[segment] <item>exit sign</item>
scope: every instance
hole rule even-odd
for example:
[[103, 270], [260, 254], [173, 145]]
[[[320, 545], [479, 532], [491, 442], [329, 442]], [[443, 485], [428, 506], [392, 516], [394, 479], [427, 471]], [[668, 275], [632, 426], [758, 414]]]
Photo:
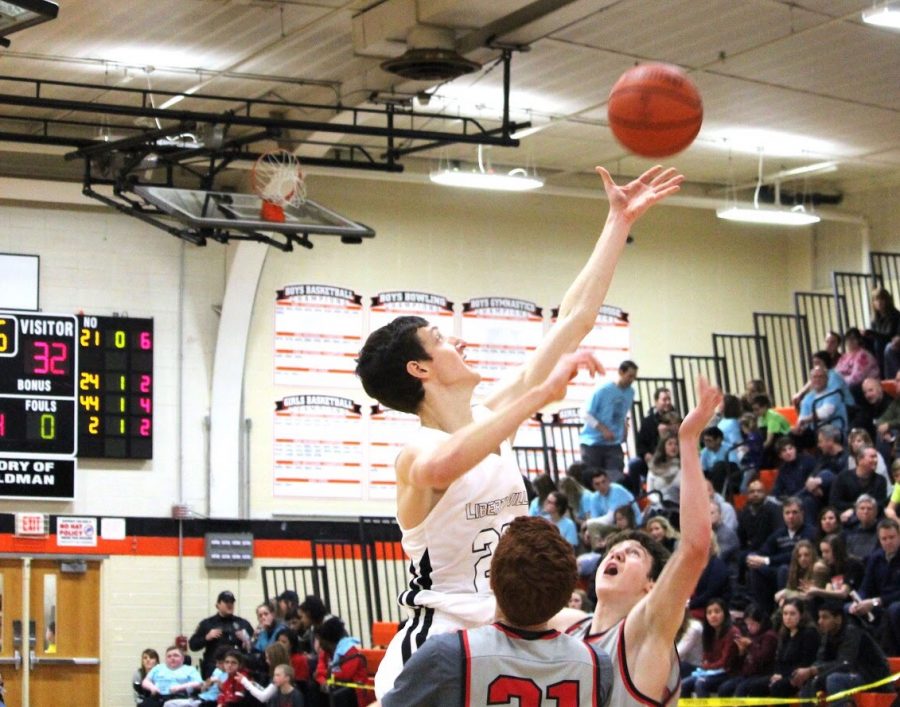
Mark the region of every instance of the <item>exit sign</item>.
[[38, 513], [15, 513], [15, 535], [18, 537], [47, 537], [49, 534], [49, 515]]

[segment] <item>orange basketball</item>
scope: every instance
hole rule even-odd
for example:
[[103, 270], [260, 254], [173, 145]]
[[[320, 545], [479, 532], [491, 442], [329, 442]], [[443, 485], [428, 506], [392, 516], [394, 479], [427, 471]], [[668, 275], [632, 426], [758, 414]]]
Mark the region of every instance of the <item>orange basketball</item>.
[[608, 118], [613, 134], [622, 145], [636, 154], [647, 157], [665, 157], [678, 153], [690, 145], [700, 130], [703, 116], [702, 100], [696, 86], [679, 67], [660, 63], [649, 63], [636, 66], [624, 72], [611, 90], [608, 101]]

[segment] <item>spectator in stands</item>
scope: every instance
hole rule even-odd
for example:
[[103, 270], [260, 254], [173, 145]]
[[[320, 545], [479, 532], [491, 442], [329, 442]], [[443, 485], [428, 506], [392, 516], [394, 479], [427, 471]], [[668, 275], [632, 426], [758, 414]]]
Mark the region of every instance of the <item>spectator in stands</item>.
[[814, 575], [827, 578], [823, 587], [816, 586], [808, 588], [806, 593], [811, 607], [817, 607], [823, 599], [849, 600], [851, 591], [858, 591], [864, 575], [864, 564], [858, 557], [848, 554], [846, 542], [841, 534], [830, 534], [819, 541], [820, 558], [813, 569]]
[[864, 347], [862, 335], [858, 328], [852, 327], [845, 332], [844, 339], [845, 351], [836, 364], [835, 369], [846, 382], [854, 399], [858, 402], [862, 400], [862, 383], [865, 378], [873, 378], [880, 379], [881, 374], [879, 365], [875, 356]]
[[587, 593], [584, 589], [579, 588], [575, 588], [572, 593], [567, 605], [568, 607], [589, 613], [593, 611], [594, 606]]
[[702, 644], [703, 628], [702, 622], [693, 617], [690, 611], [686, 611], [684, 622], [680, 628], [676, 646], [680, 662], [681, 677], [683, 679], [690, 675], [695, 669], [699, 668], [703, 658], [703, 648]]
[[[840, 356], [840, 351], [832, 355], [827, 348], [816, 352], [811, 357], [810, 364], [811, 368], [820, 367], [826, 369], [828, 377], [827, 390], [840, 390], [845, 406], [852, 406], [855, 402], [844, 379], [837, 372], [833, 367]], [[792, 403], [795, 407], [799, 405], [803, 397], [810, 390], [811, 382], [807, 381], [803, 388], [792, 397]], [[832, 332], [826, 339], [826, 342], [831, 335], [838, 336]]]
[[638, 526], [631, 504], [625, 504], [615, 509], [614, 514], [614, 524], [616, 531], [629, 530], [636, 530]]
[[728, 604], [724, 599], [714, 598], [707, 604], [703, 621], [703, 659], [700, 667], [682, 681], [682, 697], [708, 697], [724, 681], [735, 674], [738, 667], [739, 654], [737, 648], [736, 640], [740, 635], [738, 628], [732, 624]]
[[247, 691], [243, 683], [248, 679], [247, 674], [244, 655], [239, 651], [235, 650], [228, 650], [222, 661], [223, 667], [226, 674], [219, 687], [219, 696], [217, 700], [217, 705], [241, 705], [246, 704]]
[[860, 618], [873, 613], [877, 623], [882, 625], [884, 646], [890, 655], [900, 655], [900, 551], [900, 526], [896, 520], [886, 517], [878, 523], [878, 531], [879, 548], [869, 556], [859, 594], [862, 599], [851, 604], [848, 612]]
[[873, 342], [875, 353], [879, 363], [883, 363], [885, 349], [892, 340], [900, 334], [900, 311], [895, 307], [891, 293], [881, 286], [873, 289], [871, 302], [873, 316], [866, 334]]
[[727, 485], [726, 495], [731, 495], [736, 492], [745, 493], [747, 485], [751, 479], [756, 477], [761, 467], [764, 450], [764, 436], [759, 430], [757, 424], [757, 417], [752, 413], [743, 413], [740, 419], [740, 423], [743, 441], [739, 448], [740, 458], [739, 466], [741, 475], [732, 479]]
[[789, 697], [796, 695], [798, 690], [791, 682], [792, 676], [797, 669], [811, 665], [814, 661], [818, 650], [819, 636], [817, 631], [805, 609], [804, 602], [799, 599], [787, 599], [781, 609], [781, 627], [779, 631], [773, 672], [771, 676], [753, 678], [741, 684], [735, 692], [736, 697], [756, 696]]
[[141, 655], [141, 663], [134, 673], [132, 679], [135, 703], [140, 703], [148, 694], [142, 685], [144, 679], [153, 667], [159, 664], [159, 656], [157, 650], [150, 648], [146, 648]]
[[739, 454], [738, 449], [744, 439], [740, 427], [740, 417], [742, 413], [740, 399], [734, 395], [726, 394], [721, 405], [721, 417], [717, 424], [718, 428], [722, 431], [724, 438], [724, 446], [730, 462], [737, 464], [739, 460]]
[[645, 526], [646, 532], [655, 540], [663, 545], [670, 553], [674, 551], [680, 538], [680, 533], [676, 530], [665, 516], [653, 516], [646, 521]]
[[[848, 448], [849, 453], [848, 468], [852, 470], [856, 468], [856, 455], [862, 447], [874, 447], [872, 438], [866, 430], [861, 428], [853, 428], [848, 437]], [[892, 481], [884, 457], [876, 450], [878, 458], [875, 471], [876, 474], [884, 478], [889, 492]]]
[[213, 707], [218, 704], [218, 699], [220, 692], [220, 685], [227, 677], [224, 666], [224, 660], [225, 656], [231, 649], [226, 646], [219, 646], [214, 657], [215, 661], [215, 668], [210, 676], [203, 682], [203, 690], [197, 694], [197, 699], [200, 700], [201, 707]]
[[831, 534], [843, 534], [844, 529], [837, 510], [831, 506], [825, 506], [818, 513], [816, 531], [819, 539]]
[[752, 379], [747, 381], [744, 394], [741, 396], [740, 400], [743, 414], [753, 412], [753, 402], [756, 397], [760, 396], [764, 396], [768, 397], [768, 392], [764, 382], [760, 379]]
[[710, 503], [711, 526], [718, 545], [718, 555], [729, 568], [736, 565], [740, 548], [740, 543], [736, 531], [726, 525], [722, 521], [720, 506], [714, 501]]
[[611, 381], [597, 388], [584, 409], [584, 425], [580, 436], [582, 461], [590, 468], [607, 470], [612, 482], [622, 482], [624, 475], [624, 460], [622, 445], [625, 441], [626, 419], [631, 409], [634, 397], [633, 383], [637, 375], [638, 367], [633, 361], [625, 360], [619, 365], [618, 378], [615, 382]]
[[883, 379], [888, 380], [894, 380], [900, 373], [900, 335], [893, 337], [884, 350], [884, 360]]
[[659, 443], [660, 435], [660, 427], [665, 425], [663, 417], [674, 411], [671, 393], [668, 388], [660, 388], [655, 391], [653, 408], [641, 421], [640, 427], [635, 437], [635, 441], [637, 456], [629, 461], [628, 476], [628, 486], [634, 495], [639, 495], [642, 480], [646, 477], [653, 457]]
[[219, 593], [216, 603], [217, 613], [201, 621], [189, 641], [189, 646], [192, 651], [204, 650], [201, 662], [201, 674], [204, 679], [210, 676], [215, 666], [215, 653], [220, 646], [250, 651], [250, 638], [254, 631], [252, 625], [245, 619], [234, 614], [235, 596], [231, 591], [226, 590]]
[[779, 440], [790, 432], [790, 422], [780, 413], [773, 409], [770, 398], [766, 395], [757, 395], [751, 401], [751, 411], [757, 418], [757, 427], [764, 438], [763, 447], [763, 454], [759, 468], [774, 468], [777, 464], [777, 451], [776, 444]]
[[862, 397], [857, 403], [856, 410], [851, 421], [851, 428], [861, 428], [867, 432], [872, 439], [876, 436], [876, 420], [884, 414], [890, 405], [891, 398], [885, 394], [880, 380], [870, 377], [862, 381]]
[[816, 547], [811, 540], [799, 540], [794, 546], [788, 567], [787, 580], [784, 588], [777, 591], [774, 596], [776, 604], [781, 607], [787, 598], [806, 598], [807, 590], [814, 585], [814, 567], [818, 557]]
[[314, 653], [314, 632], [327, 619], [332, 617], [321, 599], [314, 595], [307, 595], [298, 608], [301, 626], [301, 631], [298, 631], [301, 648], [308, 653]]
[[719, 547], [714, 533], [711, 540], [707, 564], [697, 582], [693, 592], [688, 601], [688, 608], [694, 618], [703, 619], [708, 603], [717, 599], [729, 601], [731, 597], [732, 586], [729, 568], [719, 555]]
[[556, 487], [551, 476], [547, 473], [543, 473], [534, 478], [532, 485], [537, 495], [531, 502], [529, 506], [529, 515], [534, 516], [532, 517], [544, 515], [544, 504], [549, 494], [556, 490]]
[[647, 479], [647, 492], [658, 492], [664, 504], [668, 503], [677, 506], [679, 499], [681, 466], [678, 437], [673, 435], [660, 439], [655, 453], [650, 464]]
[[869, 446], [860, 448], [856, 455], [856, 468], [844, 470], [837, 475], [831, 486], [829, 497], [829, 504], [835, 507], [839, 513], [842, 522], [846, 525], [853, 514], [853, 507], [857, 499], [864, 494], [871, 496], [882, 509], [887, 499], [887, 484], [884, 478], [875, 473], [878, 460], [878, 455], [874, 447]]
[[299, 597], [296, 591], [290, 590], [285, 590], [276, 597], [277, 616], [281, 622], [287, 624], [288, 617], [296, 614], [299, 603]]
[[823, 505], [827, 505], [832, 484], [837, 475], [848, 468], [848, 454], [842, 443], [842, 436], [839, 429], [830, 425], [825, 425], [818, 431], [817, 436], [818, 453], [812, 473], [807, 478], [804, 489], [799, 495], [807, 515], [815, 518]]
[[774, 532], [783, 526], [783, 518], [781, 505], [768, 496], [764, 485], [760, 480], [753, 480], [748, 485], [746, 497], [746, 502], [738, 517], [738, 526], [737, 531], [740, 544], [739, 562], [741, 566], [741, 577], [746, 566], [746, 559], [749, 554], [758, 554], [766, 541]]
[[[344, 623], [338, 617], [331, 617], [321, 624], [315, 635], [319, 649], [318, 662], [315, 679], [324, 692], [329, 678], [333, 678], [338, 681], [365, 684], [369, 681], [365, 657], [359, 650], [360, 640], [347, 634]], [[365, 689], [339, 688], [334, 693], [350, 690], [355, 693], [357, 707], [364, 707], [374, 701], [374, 692]]]
[[273, 675], [273, 683], [278, 689], [278, 693], [269, 700], [268, 707], [305, 707], [305, 701], [299, 690], [294, 687], [293, 682], [295, 675], [293, 668], [290, 665], [282, 664], [275, 667]]
[[290, 664], [294, 673], [294, 679], [305, 698], [307, 697], [311, 675], [310, 667], [308, 658], [301, 648], [298, 634], [294, 631], [289, 629], [279, 635], [278, 640], [287, 650], [289, 655]]
[[879, 510], [875, 499], [867, 494], [862, 494], [857, 499], [852, 510], [853, 515], [845, 525], [844, 537], [849, 553], [865, 561], [878, 545], [877, 527]]
[[769, 536], [758, 553], [751, 553], [746, 556], [750, 594], [755, 601], [770, 612], [774, 607], [774, 595], [777, 590], [786, 584], [787, 570], [794, 547], [801, 540], [815, 540], [813, 529], [805, 525], [802, 504], [796, 497], [791, 497], [784, 502], [782, 509], [784, 526]]
[[[800, 695], [806, 697], [812, 697], [821, 689], [830, 695], [886, 677], [889, 673], [887, 661], [879, 646], [867, 632], [845, 619], [841, 602], [829, 600], [823, 603], [818, 612], [818, 623], [820, 634], [820, 643], [815, 662], [811, 666], [798, 668], [793, 672], [792, 683], [801, 688]], [[828, 703], [840, 707], [847, 707], [853, 703], [852, 698]]]
[[257, 676], [257, 681], [252, 680], [249, 676], [243, 675], [239, 680], [241, 687], [257, 701], [264, 703], [276, 696], [278, 689], [273, 680], [275, 668], [280, 665], [292, 665], [290, 650], [279, 640], [267, 647], [264, 654], [265, 669], [263, 673]]
[[783, 437], [777, 440], [775, 447], [779, 461], [777, 477], [771, 493], [776, 498], [781, 499], [799, 494], [804, 488], [806, 480], [811, 474], [815, 466], [813, 458], [806, 454], [799, 454], [795, 442], [789, 437]]
[[721, 430], [715, 425], [704, 430], [701, 439], [703, 445], [700, 453], [701, 465], [705, 477], [710, 480], [715, 488], [721, 491], [724, 487], [726, 479], [739, 472], [738, 466], [728, 461], [728, 451], [724, 444], [724, 436]]
[[591, 498], [591, 520], [609, 526], [614, 525], [614, 510], [625, 503], [633, 504], [636, 519], [640, 522], [641, 516], [633, 495], [624, 486], [610, 481], [609, 474], [603, 469], [594, 471], [592, 482], [594, 492]]
[[167, 648], [165, 654], [165, 662], [154, 666], [142, 681], [142, 686], [149, 694], [140, 703], [141, 707], [157, 707], [170, 699], [177, 697], [187, 698], [202, 687], [203, 680], [195, 667], [184, 665], [184, 655], [178, 647], [173, 645]]
[[559, 490], [565, 495], [568, 502], [569, 513], [579, 527], [590, 515], [591, 503], [591, 493], [582, 484], [579, 480], [580, 475], [572, 470], [572, 464], [564, 477], [559, 480]]
[[564, 538], [572, 545], [573, 549], [577, 547], [579, 543], [578, 532], [575, 522], [568, 516], [568, 502], [566, 496], [558, 491], [552, 491], [547, 497], [544, 503], [542, 515], [555, 525]]
[[824, 368], [816, 367], [810, 371], [810, 389], [802, 398], [797, 422], [792, 428], [791, 433], [800, 449], [807, 449], [813, 446], [813, 442], [816, 438], [816, 430], [823, 425], [833, 424], [838, 430], [846, 430], [848, 421], [846, 406], [839, 390], [828, 388], [828, 375]]
[[257, 607], [256, 611], [258, 622], [252, 637], [252, 649], [256, 652], [262, 653], [268, 645], [276, 641], [279, 634], [286, 630], [286, 626], [277, 620], [274, 607], [268, 602], [264, 602]]
[[734, 530], [737, 530], [737, 515], [733, 505], [727, 501], [721, 494], [717, 493], [713, 487], [711, 482], [707, 479], [706, 484], [709, 500], [718, 504], [723, 523]]
[[718, 697], [732, 697], [744, 686], [754, 679], [771, 676], [778, 644], [778, 637], [772, 629], [768, 614], [759, 605], [751, 604], [745, 607], [743, 621], [746, 630], [736, 641], [739, 657], [738, 661], [740, 665], [737, 675], [727, 679], [717, 688]]
[[898, 512], [900, 512], [900, 459], [896, 459], [891, 466], [891, 471], [894, 481], [888, 503], [885, 509], [885, 516], [898, 521]]

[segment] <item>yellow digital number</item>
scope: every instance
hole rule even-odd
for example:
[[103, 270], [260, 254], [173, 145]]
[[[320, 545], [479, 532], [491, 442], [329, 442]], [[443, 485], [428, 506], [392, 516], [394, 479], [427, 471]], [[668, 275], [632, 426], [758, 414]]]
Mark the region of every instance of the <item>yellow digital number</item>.
[[88, 429], [89, 433], [94, 435], [99, 434], [99, 423], [100, 425], [99, 417], [95, 416], [90, 416], [89, 418]]

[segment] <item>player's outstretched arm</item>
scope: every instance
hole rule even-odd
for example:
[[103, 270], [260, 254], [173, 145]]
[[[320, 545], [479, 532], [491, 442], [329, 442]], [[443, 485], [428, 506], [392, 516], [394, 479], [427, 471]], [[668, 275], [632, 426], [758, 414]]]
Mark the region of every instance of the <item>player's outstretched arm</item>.
[[722, 392], [700, 376], [697, 385], [697, 404], [684, 419], [679, 429], [679, 437], [682, 471], [680, 497], [681, 539], [677, 548], [663, 570], [654, 587], [638, 605], [629, 623], [628, 630], [640, 632], [640, 640], [645, 644], [655, 643], [669, 649], [682, 622], [684, 608], [699, 578], [708, 562], [711, 537], [711, 525], [708, 496], [698, 450], [700, 435], [709, 422], [722, 399]]
[[617, 263], [633, 223], [654, 204], [679, 190], [683, 177], [674, 168], [665, 169], [655, 166], [630, 183], [620, 186], [615, 184], [607, 170], [601, 167], [595, 168], [603, 182], [610, 206], [605, 225], [590, 257], [564, 295], [556, 323], [522, 368], [518, 370], [510, 381], [500, 385], [485, 404], [492, 409], [520, 396], [528, 389], [544, 380], [562, 355], [573, 351], [592, 329], [607, 292]]
[[468, 424], [451, 435], [447, 440], [431, 449], [424, 451], [408, 446], [397, 459], [396, 470], [401, 493], [404, 486], [420, 489], [443, 490], [493, 452], [518, 429], [521, 424], [548, 403], [564, 398], [568, 384], [580, 368], [586, 370], [593, 376], [600, 368], [598, 361], [588, 352], [578, 352], [563, 356], [546, 379], [526, 390], [523, 394], [495, 409], [491, 415]]

